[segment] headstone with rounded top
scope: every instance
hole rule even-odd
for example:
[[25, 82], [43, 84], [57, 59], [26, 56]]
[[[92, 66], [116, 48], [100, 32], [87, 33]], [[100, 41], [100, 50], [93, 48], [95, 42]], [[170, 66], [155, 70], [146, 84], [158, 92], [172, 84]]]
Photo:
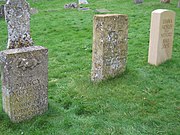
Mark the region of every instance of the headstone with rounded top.
[[151, 17], [151, 22], [150, 37], [149, 50], [148, 63], [152, 64], [153, 65], [159, 65], [167, 60], [171, 59], [172, 57], [173, 39], [174, 34], [175, 16], [175, 12], [170, 10], [163, 9], [159, 9], [154, 11], [153, 10]]

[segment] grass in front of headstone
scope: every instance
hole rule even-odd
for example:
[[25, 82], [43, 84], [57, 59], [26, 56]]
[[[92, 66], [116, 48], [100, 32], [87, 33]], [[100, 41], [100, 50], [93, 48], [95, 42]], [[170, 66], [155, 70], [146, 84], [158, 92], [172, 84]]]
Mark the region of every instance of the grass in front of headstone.
[[[180, 131], [180, 115], [180, 69], [179, 57], [180, 48], [179, 44], [180, 28], [180, 11], [177, 7], [177, 0], [172, 1], [171, 4], [163, 4], [158, 1], [147, 0], [139, 5], [134, 4], [132, 0], [104, 0], [98, 1], [94, 0], [88, 1], [90, 3], [85, 6], [94, 10], [86, 11], [79, 11], [75, 9], [64, 9], [64, 5], [73, 1], [67, 0], [62, 1], [56, 0], [40, 0], [35, 2], [29, 0], [31, 7], [37, 8], [39, 13], [31, 16], [31, 29], [32, 37], [36, 45], [41, 45], [49, 49], [49, 86], [48, 90], [49, 106], [49, 110], [44, 114], [22, 123], [16, 124], [11, 123], [9, 119], [1, 109], [0, 114], [0, 134], [14, 135], [25, 134], [31, 135], [52, 134], [57, 135], [66, 134], [70, 135], [79, 134], [98, 134], [102, 135], [107, 134], [140, 135], [151, 134], [169, 134], [178, 135]], [[109, 80], [98, 83], [93, 83], [90, 81], [92, 45], [93, 16], [96, 14], [95, 9], [106, 9], [112, 11], [110, 13], [127, 14], [129, 18], [128, 43], [128, 58], [127, 69], [124, 74]], [[158, 67], [152, 66], [147, 63], [148, 57], [150, 21], [151, 12], [156, 9], [169, 9], [176, 12], [176, 17], [173, 52], [173, 58]], [[7, 33], [6, 24], [2, 18], [0, 21], [0, 37], [1, 51], [6, 48]], [[2, 101], [0, 97], [0, 108], [2, 108]], [[51, 11], [55, 12], [47, 12], [47, 10]], [[0, 96], [2, 95], [0, 89]]]

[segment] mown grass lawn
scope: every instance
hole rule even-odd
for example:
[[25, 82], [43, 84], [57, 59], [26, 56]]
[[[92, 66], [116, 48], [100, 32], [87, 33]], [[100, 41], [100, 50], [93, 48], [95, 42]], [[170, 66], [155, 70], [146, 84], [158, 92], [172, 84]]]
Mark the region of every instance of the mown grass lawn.
[[[49, 110], [44, 114], [22, 123], [15, 124], [11, 122], [5, 113], [0, 108], [0, 135], [93, 135], [180, 135], [180, 8], [177, 8], [178, 0], [172, 0], [171, 4], [163, 4], [156, 0], [145, 0], [143, 4], [136, 5], [130, 0], [89, 0], [90, 5], [85, 5], [92, 9], [88, 11], [66, 10], [63, 8], [64, 4], [74, 2], [71, 0], [28, 0], [31, 6], [38, 9], [39, 13], [31, 16], [31, 33], [36, 45], [41, 45], [49, 49], [49, 86], [48, 90]], [[122, 75], [94, 85], [90, 80], [92, 47], [92, 23], [95, 9], [105, 9], [113, 11], [110, 13], [127, 14], [129, 18], [129, 27], [128, 56], [127, 71]], [[173, 53], [173, 58], [158, 67], [152, 66], [147, 63], [148, 56], [149, 36], [150, 22], [151, 12], [156, 9], [169, 9], [176, 12], [176, 18]], [[3, 50], [6, 48], [7, 40], [7, 27], [5, 22], [2, 18], [0, 21], [0, 49]], [[0, 107], [2, 109], [2, 101], [0, 97]], [[0, 96], [2, 95], [0, 89]]]

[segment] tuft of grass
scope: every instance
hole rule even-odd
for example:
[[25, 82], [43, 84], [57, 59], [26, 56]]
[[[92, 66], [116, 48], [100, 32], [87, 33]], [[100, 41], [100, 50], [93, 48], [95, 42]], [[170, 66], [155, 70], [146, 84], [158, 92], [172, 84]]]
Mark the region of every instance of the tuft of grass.
[[[80, 134], [114, 135], [179, 135], [180, 131], [180, 55], [179, 56], [180, 48], [180, 30], [180, 11], [177, 7], [178, 0], [171, 1], [171, 4], [163, 4], [158, 1], [146, 0], [141, 4], [135, 5], [132, 0], [90, 0], [88, 5], [84, 5], [92, 10], [86, 11], [80, 11], [73, 9], [66, 10], [63, 8], [64, 4], [72, 2], [71, 0], [28, 0], [31, 6], [38, 9], [39, 13], [31, 16], [31, 35], [36, 45], [41, 45], [48, 48], [49, 52], [48, 73], [49, 80], [48, 85], [48, 90], [49, 108], [47, 112], [30, 120], [16, 124], [12, 123], [2, 109], [0, 111], [0, 134], [4, 135], [17, 135], [21, 134], [26, 135], [82, 135]], [[92, 46], [92, 39], [93, 17], [95, 14], [94, 9], [105, 9], [111, 10], [111, 14], [115, 13], [120, 14], [127, 14], [129, 19], [128, 46], [128, 58], [127, 69], [125, 73], [116, 77], [96, 84], [90, 81]], [[148, 57], [149, 37], [150, 22], [151, 12], [156, 9], [169, 9], [176, 12], [176, 19], [174, 40], [173, 53], [173, 58], [157, 67], [147, 64]], [[5, 50], [7, 42], [7, 26], [4, 19], [0, 19], [0, 50]], [[0, 97], [0, 108], [2, 108], [2, 100]]]

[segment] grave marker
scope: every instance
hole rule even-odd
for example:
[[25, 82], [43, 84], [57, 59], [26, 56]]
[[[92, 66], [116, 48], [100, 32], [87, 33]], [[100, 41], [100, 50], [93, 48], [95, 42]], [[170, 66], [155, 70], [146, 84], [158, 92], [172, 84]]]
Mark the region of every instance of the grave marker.
[[178, 5], [177, 7], [180, 8], [180, 0], [179, 0]]
[[39, 46], [32, 46], [33, 44], [32, 39], [30, 35], [30, 23], [29, 4], [24, 0], [8, 0], [5, 6], [5, 17], [8, 24], [8, 50], [0, 51], [0, 58], [2, 69], [2, 93], [3, 109], [10, 117], [11, 121], [15, 122], [19, 122], [24, 120], [29, 119], [36, 115], [42, 114], [44, 112], [48, 109], [47, 87], [48, 83], [48, 51], [46, 48]]
[[174, 34], [175, 16], [175, 12], [173, 11], [168, 10], [164, 9], [159, 9], [154, 11], [153, 10], [151, 17], [151, 26], [150, 35], [149, 52], [148, 61], [149, 63], [157, 66], [158, 65], [164, 62], [172, 57], [173, 38]]
[[170, 0], [160, 0], [161, 3], [170, 3]]
[[91, 80], [94, 81], [100, 81], [106, 79], [110, 77], [115, 77], [115, 76], [124, 72], [126, 68], [127, 53], [128, 43], [128, 19], [127, 15], [113, 14], [107, 14], [105, 15], [95, 15], [94, 18], [93, 39], [93, 44], [92, 65], [92, 71]]
[[144, 0], [134, 0], [134, 3], [137, 4], [143, 3]]
[[86, 0], [78, 0], [78, 4], [88, 4], [88, 1]]

